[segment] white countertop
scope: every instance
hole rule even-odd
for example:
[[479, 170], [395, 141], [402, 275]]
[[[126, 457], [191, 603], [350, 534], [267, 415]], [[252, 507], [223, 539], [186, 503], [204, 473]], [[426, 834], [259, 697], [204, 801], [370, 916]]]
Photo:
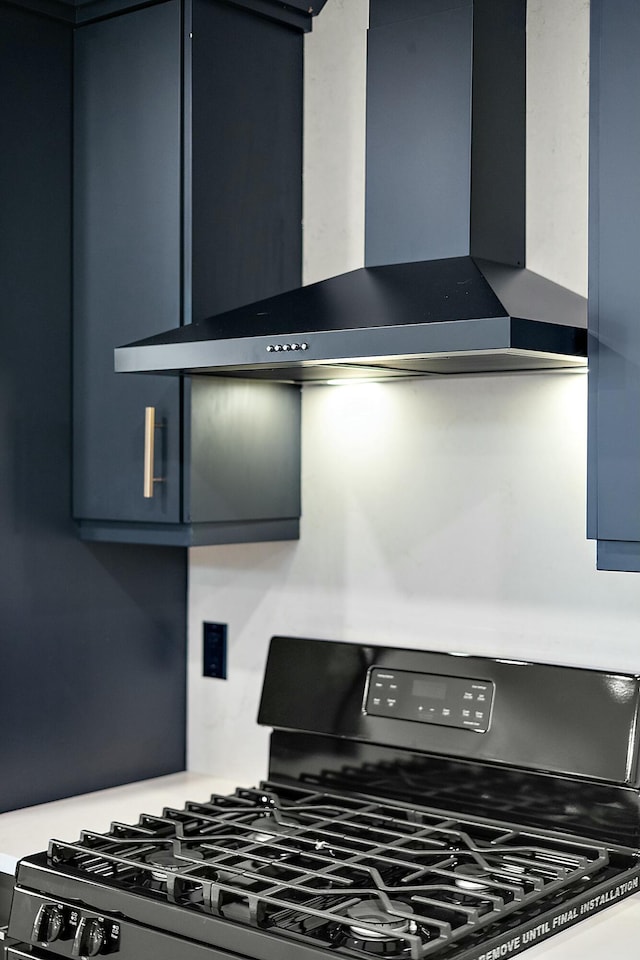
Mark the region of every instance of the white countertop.
[[141, 813], [160, 815], [164, 806], [183, 806], [186, 801], [204, 801], [213, 793], [228, 794], [235, 789], [236, 784], [217, 777], [185, 772], [171, 775], [0, 814], [0, 870], [14, 872], [17, 859], [47, 849], [49, 839], [75, 841], [82, 829], [105, 832], [113, 821], [136, 824]]
[[[7, 813], [0, 814], [0, 870], [12, 873], [19, 858], [46, 849], [50, 839], [75, 840], [83, 828], [104, 833], [113, 821], [136, 823], [141, 813], [160, 814], [165, 806], [183, 806], [186, 801], [204, 801], [213, 793], [232, 793], [236, 784], [218, 777], [189, 773], [180, 773]], [[526, 960], [626, 960], [636, 960], [640, 951], [640, 893], [605, 909], [521, 953]]]

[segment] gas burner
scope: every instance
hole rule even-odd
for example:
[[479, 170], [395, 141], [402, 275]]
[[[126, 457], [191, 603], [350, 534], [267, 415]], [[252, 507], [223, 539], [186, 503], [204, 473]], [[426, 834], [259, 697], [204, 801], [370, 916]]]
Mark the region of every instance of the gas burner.
[[352, 922], [348, 926], [348, 932], [342, 944], [347, 947], [377, 956], [392, 958], [406, 953], [407, 944], [404, 934], [415, 934], [418, 928], [414, 920], [396, 914], [395, 910], [413, 914], [413, 908], [406, 902], [389, 900], [389, 910], [375, 898], [356, 902], [347, 908], [346, 915]]
[[[450, 906], [460, 906], [472, 908], [479, 916], [483, 916], [495, 908], [493, 902], [488, 899], [482, 897], [482, 891], [468, 892], [461, 890], [446, 890], [441, 891], [434, 895], [437, 900], [442, 903], [445, 910]], [[444, 913], [444, 919], [450, 918], [450, 914]]]
[[189, 860], [200, 860], [204, 859], [203, 854], [197, 850], [191, 850], [183, 857], [178, 857], [172, 852], [168, 850], [161, 850], [153, 852], [146, 857], [146, 862], [152, 866], [160, 868], [158, 871], [152, 871], [152, 877], [159, 881], [165, 881], [169, 873], [176, 873], [188, 866]]
[[454, 882], [461, 890], [478, 891], [482, 891], [488, 889], [490, 876], [487, 870], [476, 863], [464, 863], [454, 866], [453, 871], [456, 875]]
[[[411, 926], [415, 927], [415, 923], [404, 916], [398, 916], [384, 907], [377, 900], [371, 899], [357, 902], [349, 907], [346, 912], [348, 917], [357, 922], [349, 925], [352, 933], [365, 940], [382, 940], [399, 933], [408, 932]], [[395, 910], [413, 913], [413, 908], [404, 902], [391, 900], [390, 904], [391, 910]], [[359, 926], [360, 922], [376, 927], [375, 931]]]

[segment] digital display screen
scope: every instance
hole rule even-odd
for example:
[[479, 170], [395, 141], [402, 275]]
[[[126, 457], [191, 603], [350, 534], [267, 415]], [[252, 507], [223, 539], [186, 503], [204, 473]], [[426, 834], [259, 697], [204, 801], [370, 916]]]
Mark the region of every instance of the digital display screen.
[[418, 697], [441, 700], [445, 699], [447, 686], [445, 682], [441, 682], [433, 680], [415, 679], [412, 685], [412, 695]]

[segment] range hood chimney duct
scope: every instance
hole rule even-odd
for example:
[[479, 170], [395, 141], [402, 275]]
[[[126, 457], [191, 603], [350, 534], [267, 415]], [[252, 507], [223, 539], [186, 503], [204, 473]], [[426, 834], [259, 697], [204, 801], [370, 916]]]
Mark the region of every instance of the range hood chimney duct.
[[365, 268], [249, 305], [116, 350], [116, 370], [179, 373], [205, 373], [297, 381], [343, 378], [567, 368], [586, 365], [586, 299], [525, 269], [526, 0], [371, 0], [368, 44]]
[[526, 163], [526, 0], [454, 0], [448, 3], [435, 0], [372, 0], [368, 46], [366, 200], [366, 266], [421, 261], [468, 255], [517, 267], [525, 265]]

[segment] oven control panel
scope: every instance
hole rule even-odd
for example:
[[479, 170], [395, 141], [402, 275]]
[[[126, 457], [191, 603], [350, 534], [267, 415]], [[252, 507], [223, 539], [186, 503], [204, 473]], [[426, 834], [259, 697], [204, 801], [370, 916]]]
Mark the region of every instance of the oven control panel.
[[65, 902], [44, 900], [39, 895], [26, 891], [19, 901], [15, 894], [10, 924], [13, 937], [35, 945], [40, 948], [45, 947], [57, 954], [67, 957], [86, 958], [119, 953], [121, 925], [119, 920], [87, 911], [83, 908]]
[[374, 666], [370, 669], [365, 693], [364, 712], [370, 715], [455, 727], [483, 733], [489, 729], [494, 693], [494, 685], [491, 681], [394, 670]]

